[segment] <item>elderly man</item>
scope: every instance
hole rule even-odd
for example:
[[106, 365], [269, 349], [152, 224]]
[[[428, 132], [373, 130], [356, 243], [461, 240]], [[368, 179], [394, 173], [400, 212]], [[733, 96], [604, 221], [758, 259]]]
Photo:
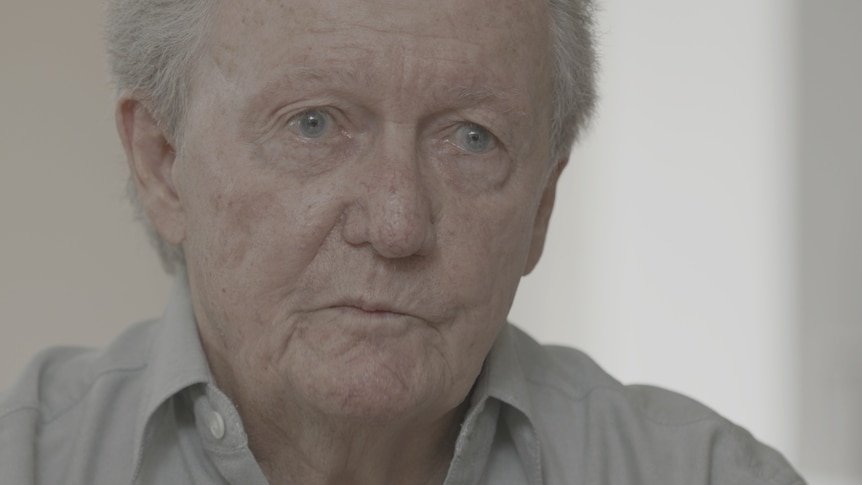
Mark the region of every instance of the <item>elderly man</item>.
[[542, 347], [505, 321], [519, 281], [540, 259], [556, 185], [571, 145], [591, 110], [594, 94], [589, 4], [584, 0], [184, 0], [111, 0], [108, 12], [108, 46], [119, 90], [116, 124], [127, 155], [134, 195], [176, 283], [163, 318], [134, 326], [103, 351], [53, 350], [40, 355], [3, 399], [0, 411], [0, 482], [4, 484], [589, 484], [798, 484], [803, 482], [781, 457], [732, 424], [686, 398], [653, 388], [622, 386], [574, 349]]

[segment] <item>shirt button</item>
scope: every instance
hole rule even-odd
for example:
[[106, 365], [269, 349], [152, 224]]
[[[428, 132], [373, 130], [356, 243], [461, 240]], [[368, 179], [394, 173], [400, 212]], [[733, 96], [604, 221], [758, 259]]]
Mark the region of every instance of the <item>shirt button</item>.
[[222, 416], [217, 412], [214, 411], [210, 413], [208, 421], [209, 430], [211, 434], [216, 440], [220, 440], [224, 437], [225, 433], [225, 424]]

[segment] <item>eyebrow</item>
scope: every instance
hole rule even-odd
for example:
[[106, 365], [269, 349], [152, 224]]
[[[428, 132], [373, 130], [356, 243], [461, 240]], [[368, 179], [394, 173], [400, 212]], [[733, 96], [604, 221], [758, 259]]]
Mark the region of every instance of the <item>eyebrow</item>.
[[477, 88], [472, 88], [464, 86], [458, 86], [447, 90], [447, 96], [451, 99], [456, 99], [466, 104], [480, 104], [486, 102], [498, 102], [503, 101], [504, 96], [491, 89], [483, 87]]
[[255, 101], [272, 98], [275, 94], [284, 91], [304, 82], [318, 82], [322, 84], [337, 84], [341, 83], [346, 84], [361, 84], [371, 85], [367, 76], [362, 73], [355, 73], [351, 71], [342, 69], [334, 70], [314, 68], [303, 66], [295, 66], [277, 78], [267, 83], [254, 97]]
[[480, 87], [456, 86], [446, 91], [447, 99], [456, 99], [458, 107], [464, 107], [468, 108], [485, 104], [493, 104], [502, 107], [504, 113], [520, 118], [527, 117], [527, 107], [516, 104], [510, 101], [516, 97], [514, 92], [506, 90], [503, 91], [495, 90], [485, 87]]
[[[269, 82], [256, 94], [252, 96], [252, 100], [248, 106], [252, 109], [265, 105], [282, 92], [290, 92], [291, 88], [304, 83], [318, 83], [323, 86], [339, 85], [344, 86], [360, 86], [373, 90], [376, 83], [365, 71], [359, 70], [337, 69], [325, 69], [303, 66], [295, 66], [276, 79]], [[442, 88], [434, 98], [442, 105], [449, 105], [454, 109], [464, 109], [486, 104], [494, 104], [503, 106], [505, 112], [518, 116], [524, 116], [526, 107], [514, 106], [510, 100], [515, 98], [514, 93], [506, 90], [496, 90], [486, 86], [470, 86], [465, 84]]]

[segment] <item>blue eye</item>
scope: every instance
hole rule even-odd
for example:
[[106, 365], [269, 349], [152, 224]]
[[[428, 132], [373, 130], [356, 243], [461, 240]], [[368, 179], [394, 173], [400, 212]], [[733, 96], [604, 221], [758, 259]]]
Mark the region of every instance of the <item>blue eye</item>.
[[495, 138], [488, 130], [478, 125], [472, 123], [468, 123], [458, 128], [452, 141], [452, 143], [468, 152], [479, 154], [489, 151], [496, 146]]
[[303, 137], [311, 139], [319, 138], [327, 132], [330, 121], [329, 116], [325, 113], [318, 110], [312, 109], [299, 114], [292, 123], [296, 125]]

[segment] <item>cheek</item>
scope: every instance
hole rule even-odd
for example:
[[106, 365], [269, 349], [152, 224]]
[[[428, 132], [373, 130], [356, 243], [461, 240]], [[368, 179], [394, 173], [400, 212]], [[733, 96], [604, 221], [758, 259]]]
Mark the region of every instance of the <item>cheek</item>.
[[[469, 275], [466, 280], [460, 280], [478, 289], [485, 288], [492, 293], [502, 286], [516, 286], [525, 265], [535, 217], [534, 202], [525, 198], [518, 199], [500, 197], [462, 211], [453, 219], [457, 220], [448, 231], [448, 245], [453, 255], [452, 259], [457, 262], [452, 268], [455, 277], [462, 278]], [[511, 200], [519, 200], [522, 204], [513, 204]]]
[[262, 251], [278, 251], [278, 246], [265, 246], [261, 243], [278, 237], [275, 233], [279, 226], [273, 222], [286, 216], [280, 214], [278, 198], [266, 192], [257, 193], [245, 187], [239, 187], [235, 184], [225, 184], [216, 181], [208, 184], [208, 190], [199, 194], [189, 213], [189, 225], [188, 244], [185, 248], [187, 261], [197, 261], [198, 265], [208, 269], [211, 277], [231, 275], [235, 277], [257, 265], [257, 260], [265, 256]]
[[535, 209], [530, 200], [520, 199], [523, 205], [500, 202], [495, 199], [472, 209], [459, 212], [458, 222], [451, 225], [443, 242], [451, 250], [442, 256], [446, 266], [446, 286], [458, 290], [462, 316], [458, 338], [470, 334], [474, 341], [462, 341], [459, 345], [482, 345], [489, 340], [489, 334], [495, 335], [506, 318], [527, 260]]
[[284, 310], [273, 304], [292, 291], [320, 250], [338, 217], [338, 210], [328, 203], [326, 197], [315, 197], [275, 175], [246, 169], [237, 169], [234, 178], [211, 172], [199, 172], [201, 189], [194, 193], [194, 202], [189, 204], [189, 230], [184, 248], [190, 277], [196, 279], [199, 287], [206, 295], [205, 299], [212, 308], [207, 312], [215, 325], [224, 326], [223, 322], [239, 321], [248, 322], [239, 331], [248, 332], [274, 319], [277, 313]]
[[[293, 263], [298, 264], [313, 256], [337, 218], [337, 212], [327, 203], [332, 199], [326, 194], [315, 194], [281, 173], [264, 167], [254, 161], [233, 163], [236, 167], [230, 170], [200, 169], [197, 174], [198, 183], [189, 203], [188, 223], [191, 228], [189, 236], [190, 250], [205, 254], [211, 265], [217, 265], [219, 273], [230, 273], [251, 270], [257, 272], [278, 271], [291, 273], [285, 264]], [[282, 263], [271, 267], [276, 262]]]

